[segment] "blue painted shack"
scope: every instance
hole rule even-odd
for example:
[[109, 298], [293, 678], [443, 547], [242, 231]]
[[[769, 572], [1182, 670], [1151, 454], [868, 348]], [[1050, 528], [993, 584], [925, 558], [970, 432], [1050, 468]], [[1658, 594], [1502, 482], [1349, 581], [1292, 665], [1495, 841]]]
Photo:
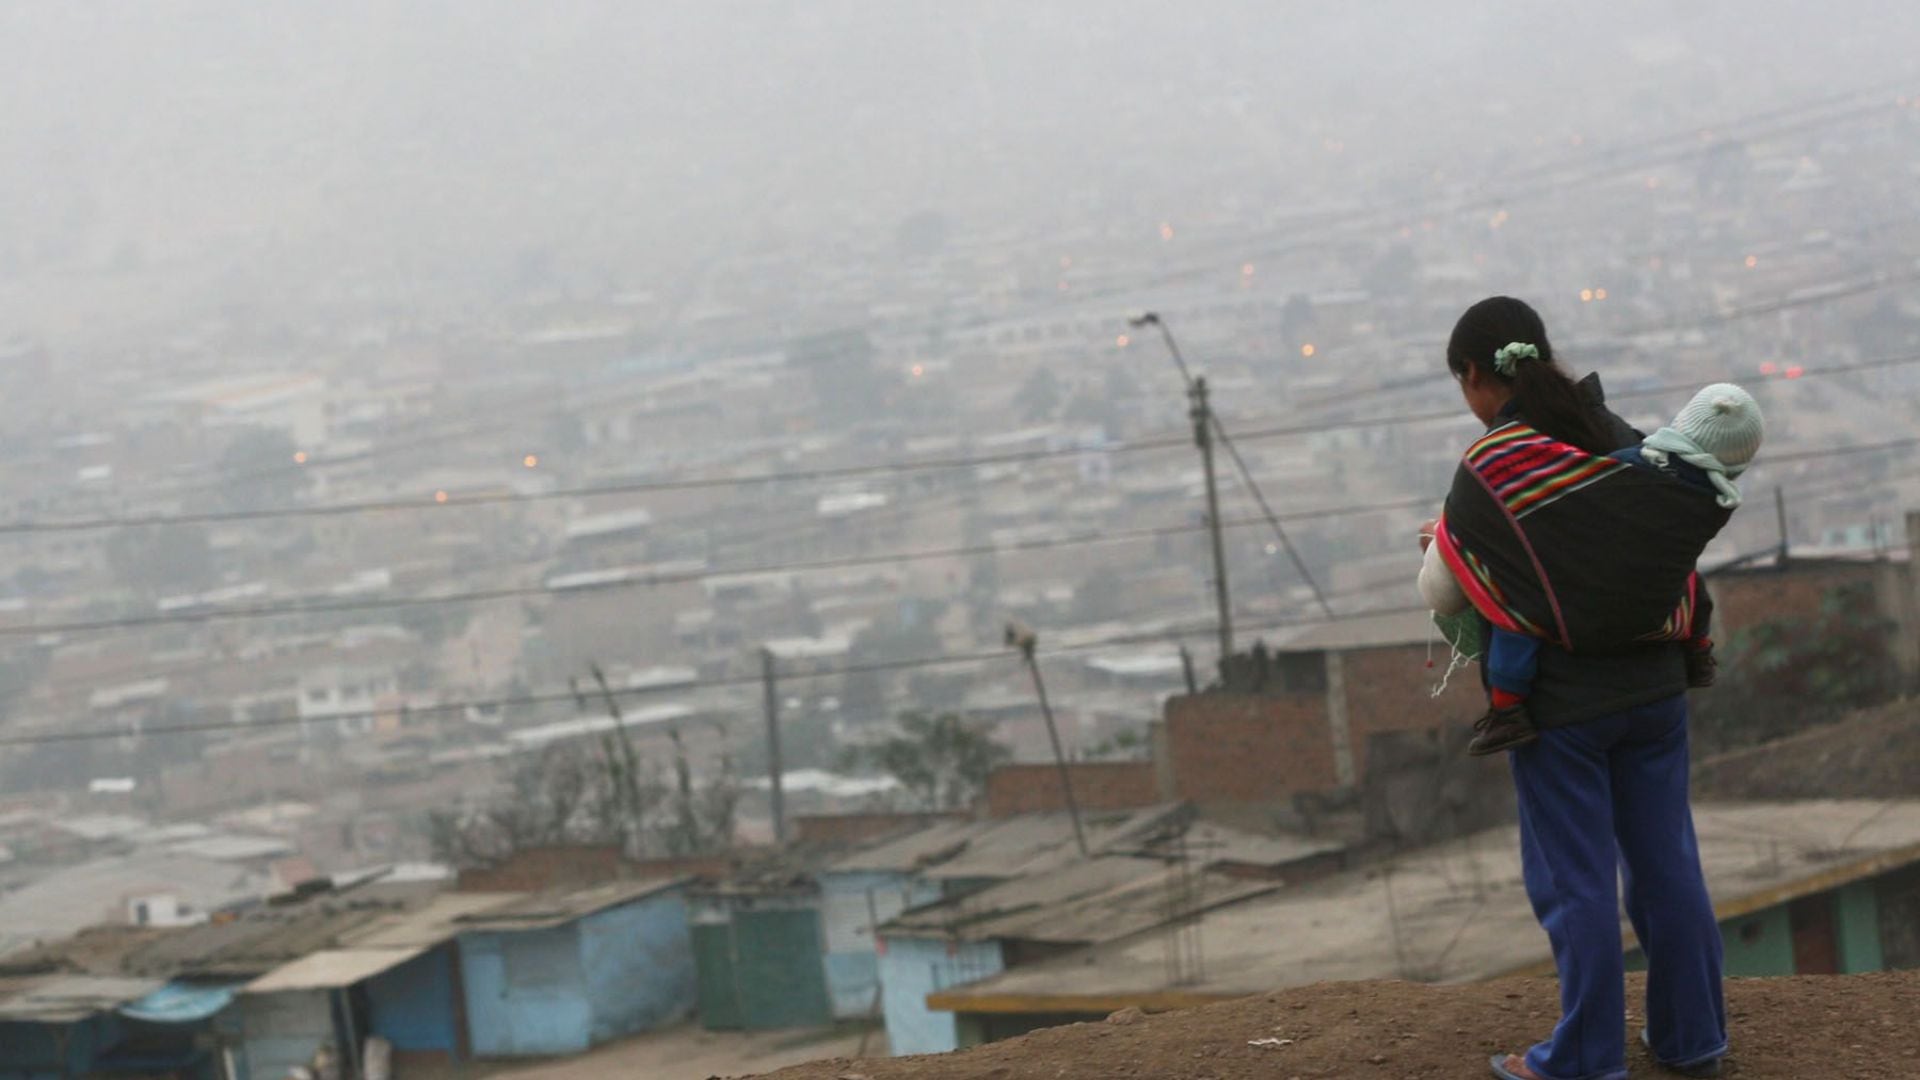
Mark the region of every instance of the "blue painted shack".
[[[916, 906], [964, 895], [1006, 879], [1060, 864], [1075, 852], [1071, 820], [1065, 814], [1044, 814], [982, 822], [946, 820], [848, 852], [790, 850], [693, 892], [693, 938], [699, 970], [701, 1023], [710, 1030], [756, 1030], [824, 1026], [837, 1019], [893, 1017], [887, 1005], [893, 994], [884, 987], [888, 965], [876, 943], [873, 928]], [[1091, 825], [1095, 839], [1134, 834], [1173, 813], [1172, 807], [1096, 819]]]
[[983, 828], [977, 823], [948, 821], [892, 838], [840, 857], [816, 873], [823, 967], [834, 1019], [876, 1018], [883, 1014], [877, 928], [907, 910], [947, 897], [948, 883], [926, 877], [926, 870], [964, 849], [969, 839]]
[[123, 1005], [117, 1010], [121, 1024], [121, 1040], [93, 1065], [95, 1072], [117, 1076], [153, 1075], [178, 1080], [227, 1080], [225, 1047], [218, 1024], [233, 1000], [239, 984], [226, 981], [201, 982], [184, 980], [171, 982], [140, 999]]
[[945, 848], [925, 850], [917, 876], [937, 899], [898, 914], [880, 927], [877, 966], [882, 1011], [892, 1052], [897, 1055], [947, 1052], [962, 1045], [955, 1014], [929, 1009], [926, 996], [992, 976], [1049, 948], [1043, 939], [1016, 941], [987, 924], [987, 917], [1010, 906], [1042, 910], [1065, 899], [1101, 892], [1159, 871], [1155, 860], [1123, 858], [1186, 818], [1183, 810], [1170, 806], [1087, 818], [1086, 833], [1093, 860], [1080, 857], [1071, 819], [1063, 814], [1024, 815], [959, 827]]
[[1004, 970], [1004, 960], [997, 942], [961, 943], [907, 935], [886, 935], [879, 966], [886, 1029], [891, 1052], [896, 1055], [943, 1053], [960, 1047], [960, 1034], [955, 1013], [929, 1010], [925, 1001], [930, 994], [987, 978]]
[[236, 1080], [277, 1080], [293, 1068], [312, 1065], [320, 1056], [336, 1062], [358, 1060], [367, 1037], [373, 1033], [370, 986], [383, 976], [426, 954], [427, 950], [391, 949], [330, 949], [318, 951], [275, 970], [246, 986], [236, 1003], [230, 1030], [237, 1038]]
[[[318, 947], [246, 984], [225, 1027], [235, 1046], [235, 1080], [277, 1080], [294, 1066], [307, 1065], [323, 1053], [340, 1062], [358, 1058], [370, 1036], [380, 1036], [392, 1046], [396, 1060], [455, 1062], [471, 1057], [459, 950], [454, 943], [465, 918], [522, 900], [521, 894], [446, 893], [410, 910], [370, 910], [344, 920], [332, 915], [308, 929], [326, 933]], [[283, 937], [306, 936], [297, 922]]]
[[7, 1080], [65, 1080], [104, 1073], [177, 1077], [187, 1080], [216, 1080], [218, 1063], [209, 1041], [195, 1038], [191, 1028], [149, 1024], [124, 1015], [123, 1008], [165, 988], [160, 980], [62, 973], [0, 976], [0, 1078]]
[[942, 889], [921, 877], [921, 869], [961, 848], [983, 826], [970, 822], [945, 820], [885, 839], [850, 854], [817, 845], [789, 849], [741, 867], [724, 880], [700, 886], [691, 893], [691, 923], [699, 980], [701, 1022], [709, 1030], [769, 1030], [826, 1026], [837, 1019], [878, 1018], [881, 1004], [874, 928], [909, 907], [942, 897]]
[[770, 1030], [827, 1026], [834, 1015], [823, 962], [818, 883], [806, 875], [776, 880], [763, 875], [702, 889], [691, 901], [690, 930], [696, 960], [698, 1005], [702, 1025], [711, 1031]]
[[472, 1053], [477, 1057], [549, 1056], [581, 1052], [607, 1040], [655, 1029], [684, 1017], [695, 998], [696, 982], [684, 880], [611, 883], [568, 892], [534, 894], [462, 919], [457, 942]]

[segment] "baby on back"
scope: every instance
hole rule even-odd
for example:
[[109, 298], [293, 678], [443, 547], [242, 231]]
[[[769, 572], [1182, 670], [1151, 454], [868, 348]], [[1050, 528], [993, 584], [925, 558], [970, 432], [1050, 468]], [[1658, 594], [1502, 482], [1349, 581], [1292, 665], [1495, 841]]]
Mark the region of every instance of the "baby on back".
[[1687, 403], [1670, 426], [1659, 429], [1639, 445], [1612, 453], [1611, 458], [1646, 467], [1715, 495], [1721, 506], [1731, 510], [1740, 504], [1741, 496], [1733, 481], [1747, 468], [1757, 453], [1763, 437], [1763, 419], [1752, 397], [1737, 385], [1722, 383], [1703, 388]]
[[[1728, 512], [1742, 501], [1735, 480], [1747, 469], [1760, 448], [1764, 426], [1759, 407], [1743, 388], [1722, 382], [1701, 389], [1676, 416], [1672, 424], [1609, 457], [1695, 489]], [[1541, 638], [1494, 625], [1487, 639], [1484, 665], [1490, 696], [1490, 710], [1476, 725], [1478, 733], [1469, 748], [1474, 755], [1486, 755], [1521, 746], [1539, 737], [1526, 706], [1537, 671]], [[1437, 615], [1456, 616], [1468, 609], [1468, 598], [1434, 544], [1428, 547], [1419, 580], [1422, 596]], [[1716, 667], [1710, 635], [1711, 600], [1701, 588], [1693, 604], [1690, 632], [1684, 641], [1689, 686], [1712, 686]]]

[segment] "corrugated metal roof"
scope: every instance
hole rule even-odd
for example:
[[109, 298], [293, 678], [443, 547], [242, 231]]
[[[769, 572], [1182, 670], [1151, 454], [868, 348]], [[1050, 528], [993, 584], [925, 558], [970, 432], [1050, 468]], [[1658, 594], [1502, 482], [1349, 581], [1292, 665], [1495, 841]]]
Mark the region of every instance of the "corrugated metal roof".
[[[922, 874], [934, 878], [1008, 878], [1049, 869], [1080, 858], [1069, 815], [1059, 813], [1026, 815], [998, 820], [941, 822], [843, 856], [824, 868], [832, 872], [885, 871]], [[1093, 852], [1127, 849], [1156, 831], [1182, 812], [1176, 805], [1165, 805], [1127, 812], [1089, 814], [1085, 821], [1088, 845]]]
[[458, 919], [458, 930], [511, 931], [541, 929], [559, 926], [610, 908], [634, 902], [685, 885], [686, 878], [612, 882], [579, 890], [539, 893], [506, 902]]
[[146, 996], [165, 984], [158, 980], [84, 975], [58, 974], [0, 979], [0, 1021], [52, 1023], [72, 1023]]
[[341, 935], [341, 945], [357, 949], [384, 948], [421, 948], [433, 946], [450, 939], [466, 928], [461, 920], [523, 900], [525, 893], [447, 893], [439, 895], [417, 910], [381, 914]]
[[[1547, 943], [1526, 900], [1516, 828], [1508, 824], [1441, 845], [1396, 855], [1388, 865], [1356, 869], [1236, 904], [1214, 907], [1198, 923], [1206, 954], [1204, 979], [1180, 992], [1221, 999], [1322, 981], [1398, 977], [1413, 963], [1425, 969], [1428, 982], [1458, 982], [1551, 967]], [[1722, 922], [1920, 862], [1920, 801], [1849, 800], [1742, 804], [1696, 803], [1694, 815], [1702, 862]], [[1168, 991], [1163, 938], [1146, 932], [1008, 971], [982, 981], [935, 992], [933, 1008], [968, 1012], [1098, 1011], [1149, 1001]]]
[[[985, 829], [971, 836], [958, 854], [923, 871], [926, 877], [937, 879], [1008, 879], [1045, 871], [1080, 859], [1070, 815], [1062, 813], [1020, 816], [990, 823]], [[1086, 842], [1094, 855], [1135, 841], [1144, 834], [1151, 833], [1182, 812], [1178, 806], [1161, 806], [1120, 814], [1092, 814], [1085, 817]]]
[[1266, 834], [1254, 833], [1207, 821], [1196, 821], [1181, 836], [1156, 838], [1140, 847], [1143, 852], [1166, 855], [1175, 853], [1182, 845], [1193, 865], [1211, 867], [1226, 865], [1273, 868], [1345, 850], [1348, 845], [1337, 839], [1289, 834]]
[[873, 871], [911, 872], [950, 858], [958, 853], [970, 838], [990, 827], [990, 823], [967, 821], [949, 821], [937, 823], [873, 845], [843, 857], [830, 864], [826, 870], [852, 872]]
[[246, 985], [241, 993], [254, 994], [348, 987], [393, 968], [428, 951], [425, 947], [393, 949], [335, 949], [315, 952], [280, 967]]
[[9, 955], [0, 961], [0, 975], [44, 975], [58, 972], [110, 976], [128, 973], [127, 958], [163, 938], [180, 933], [182, 929], [115, 925], [103, 925], [88, 928], [62, 940]]
[[1279, 889], [1279, 882], [1235, 879], [1190, 868], [1183, 883], [1180, 868], [1155, 858], [1104, 856], [1063, 866], [1048, 872], [1015, 879], [960, 898], [903, 913], [887, 926], [886, 933], [977, 941], [1008, 939], [1067, 944], [1106, 941], [1165, 923], [1172, 903], [1189, 912]]
[[235, 919], [192, 927], [158, 939], [128, 955], [124, 967], [129, 973], [162, 976], [255, 977], [307, 954], [337, 946], [345, 936], [385, 916], [406, 910], [399, 901], [351, 900], [332, 896], [295, 906], [254, 911]]

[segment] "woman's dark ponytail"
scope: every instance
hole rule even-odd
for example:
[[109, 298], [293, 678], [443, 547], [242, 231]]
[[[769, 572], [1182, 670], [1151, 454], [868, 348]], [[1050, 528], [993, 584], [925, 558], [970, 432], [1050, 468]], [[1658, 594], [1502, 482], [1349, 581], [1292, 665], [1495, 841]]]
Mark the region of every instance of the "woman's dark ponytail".
[[[1511, 385], [1515, 409], [1528, 425], [1558, 440], [1599, 456], [1617, 449], [1580, 388], [1556, 362], [1541, 318], [1526, 302], [1499, 295], [1476, 303], [1461, 316], [1453, 331], [1447, 350], [1448, 367], [1457, 375], [1464, 375], [1470, 365]], [[1513, 357], [1510, 375], [1495, 369], [1495, 356], [1512, 343], [1534, 346], [1527, 354]]]

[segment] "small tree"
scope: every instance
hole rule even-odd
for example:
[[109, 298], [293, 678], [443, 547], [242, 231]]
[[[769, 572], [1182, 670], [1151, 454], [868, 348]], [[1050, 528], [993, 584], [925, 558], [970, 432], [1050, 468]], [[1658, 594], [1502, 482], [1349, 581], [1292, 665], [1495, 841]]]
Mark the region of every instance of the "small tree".
[[429, 839], [436, 858], [461, 866], [496, 860], [526, 848], [565, 843], [600, 843], [621, 840], [624, 813], [645, 812], [615, 793], [615, 773], [578, 746], [557, 745], [507, 767], [504, 794], [480, 808], [464, 811], [433, 811], [428, 818]]
[[1008, 749], [970, 726], [958, 715], [949, 713], [936, 716], [912, 711], [899, 717], [900, 734], [877, 744], [852, 751], [849, 756], [853, 765], [874, 768], [895, 778], [921, 808], [939, 811], [965, 809], [982, 794], [990, 771], [1010, 758]]
[[729, 759], [723, 757], [719, 774], [702, 786], [695, 785], [682, 753], [677, 756], [673, 782], [668, 782], [657, 767], [639, 758], [629, 740], [610, 734], [595, 744], [586, 741], [549, 747], [537, 756], [517, 760], [505, 772], [503, 793], [475, 809], [430, 812], [427, 821], [428, 838], [435, 858], [460, 866], [484, 864], [525, 849], [558, 844], [609, 844], [633, 856], [686, 855], [725, 850], [732, 842], [740, 791]]
[[1871, 585], [1853, 584], [1829, 591], [1816, 618], [1772, 619], [1752, 625], [1729, 636], [1722, 646], [1720, 684], [1696, 699], [1694, 726], [1697, 742], [1704, 751], [1722, 750], [1778, 738], [1837, 718], [1846, 711], [1882, 703], [1900, 691], [1898, 667], [1890, 646], [1893, 624], [1879, 614]]

